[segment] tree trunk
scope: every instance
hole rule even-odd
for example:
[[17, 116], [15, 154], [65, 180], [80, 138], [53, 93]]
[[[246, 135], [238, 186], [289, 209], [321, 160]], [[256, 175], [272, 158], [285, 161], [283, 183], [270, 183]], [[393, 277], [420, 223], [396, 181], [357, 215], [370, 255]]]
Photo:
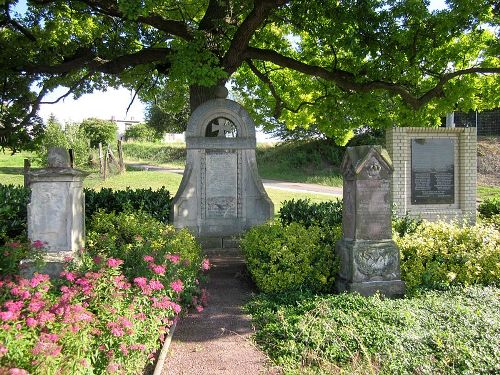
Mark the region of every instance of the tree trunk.
[[212, 99], [216, 99], [215, 92], [216, 86], [208, 87], [195, 85], [189, 86], [190, 100], [190, 107], [191, 113], [200, 105], [205, 102]]

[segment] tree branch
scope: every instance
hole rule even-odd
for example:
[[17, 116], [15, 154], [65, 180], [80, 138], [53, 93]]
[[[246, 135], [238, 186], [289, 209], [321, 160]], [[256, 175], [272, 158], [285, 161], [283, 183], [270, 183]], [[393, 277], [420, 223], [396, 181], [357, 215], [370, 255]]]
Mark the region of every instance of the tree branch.
[[92, 72], [99, 72], [107, 74], [118, 74], [130, 67], [156, 62], [165, 61], [165, 59], [171, 55], [172, 51], [168, 48], [146, 48], [135, 53], [119, 56], [110, 60], [105, 60], [89, 52], [83, 55], [56, 65], [33, 64], [29, 64], [18, 69], [29, 74], [65, 74], [83, 68], [87, 68]]
[[253, 73], [263, 82], [269, 87], [271, 93], [275, 100], [275, 106], [273, 115], [276, 119], [280, 117], [282, 110], [283, 101], [277, 92], [270, 78], [260, 71], [257, 68], [250, 59], [244, 60], [248, 65]]
[[228, 75], [233, 74], [245, 59], [246, 59], [245, 52], [251, 38], [260, 25], [264, 22], [272, 11], [280, 6], [285, 4], [291, 0], [255, 0], [254, 7], [239, 27], [232, 39], [230, 46], [223, 59], [223, 65]]
[[416, 110], [424, 106], [434, 98], [442, 94], [444, 85], [453, 78], [464, 75], [471, 74], [496, 74], [500, 73], [500, 68], [487, 68], [477, 67], [460, 70], [442, 75], [437, 85], [419, 97], [415, 96], [404, 86], [389, 82], [379, 81], [357, 82], [354, 74], [343, 70], [338, 69], [328, 70], [322, 67], [314, 65], [310, 65], [280, 54], [272, 50], [248, 47], [244, 54], [247, 59], [257, 59], [271, 62], [282, 67], [289, 68], [305, 74], [318, 77], [333, 82], [339, 87], [345, 90], [360, 92], [368, 92], [376, 90], [384, 90], [391, 93], [399, 95], [406, 103]]
[[67, 97], [71, 94], [77, 89], [79, 85], [83, 83], [89, 78], [93, 75], [93, 73], [89, 73], [77, 81], [74, 85], [72, 85], [66, 93], [60, 96], [60, 97], [53, 101], [40, 101], [39, 105], [40, 104], [55, 104], [59, 102], [61, 100]]

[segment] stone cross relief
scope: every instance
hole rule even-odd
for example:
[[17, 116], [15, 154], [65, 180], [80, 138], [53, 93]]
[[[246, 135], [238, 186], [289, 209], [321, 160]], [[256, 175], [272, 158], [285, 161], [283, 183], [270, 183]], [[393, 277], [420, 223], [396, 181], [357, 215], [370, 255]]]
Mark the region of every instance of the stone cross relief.
[[211, 125], [213, 133], [214, 132], [218, 131], [217, 137], [226, 137], [226, 133], [230, 134], [231, 135], [236, 136], [236, 130], [234, 124], [233, 124], [228, 120], [224, 118], [218, 118], [217, 120], [213, 121]]

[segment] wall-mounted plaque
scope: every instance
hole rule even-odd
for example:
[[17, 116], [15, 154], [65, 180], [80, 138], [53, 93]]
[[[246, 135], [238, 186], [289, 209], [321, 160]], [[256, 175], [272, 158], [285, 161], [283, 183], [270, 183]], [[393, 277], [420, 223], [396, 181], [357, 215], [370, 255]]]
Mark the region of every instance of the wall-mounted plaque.
[[220, 218], [237, 217], [237, 175], [238, 171], [237, 160], [237, 152], [207, 152], [206, 157], [206, 187], [207, 217], [214, 218]]
[[455, 145], [455, 140], [444, 138], [415, 138], [411, 140], [411, 203], [415, 205], [436, 204], [453, 204], [455, 199], [455, 189], [454, 184], [455, 176], [454, 167]]

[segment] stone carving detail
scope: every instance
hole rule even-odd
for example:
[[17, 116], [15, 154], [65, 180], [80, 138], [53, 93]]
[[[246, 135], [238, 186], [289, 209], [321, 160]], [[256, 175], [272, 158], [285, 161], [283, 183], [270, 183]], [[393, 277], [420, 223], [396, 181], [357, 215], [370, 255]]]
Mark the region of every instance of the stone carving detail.
[[207, 125], [206, 132], [206, 136], [209, 137], [234, 138], [237, 138], [238, 134], [236, 126], [232, 121], [226, 118], [220, 117], [213, 120]]
[[369, 178], [378, 178], [380, 177], [380, 173], [382, 168], [380, 164], [376, 159], [372, 159], [371, 163], [368, 166], [367, 170], [367, 174]]
[[394, 273], [395, 264], [397, 259], [395, 259], [392, 249], [367, 247], [360, 246], [355, 254], [355, 263], [359, 272], [368, 277], [378, 276], [383, 277]]
[[50, 148], [48, 151], [48, 155], [47, 159], [49, 168], [69, 168], [70, 166], [70, 159], [68, 151], [66, 149], [57, 147], [58, 148]]

